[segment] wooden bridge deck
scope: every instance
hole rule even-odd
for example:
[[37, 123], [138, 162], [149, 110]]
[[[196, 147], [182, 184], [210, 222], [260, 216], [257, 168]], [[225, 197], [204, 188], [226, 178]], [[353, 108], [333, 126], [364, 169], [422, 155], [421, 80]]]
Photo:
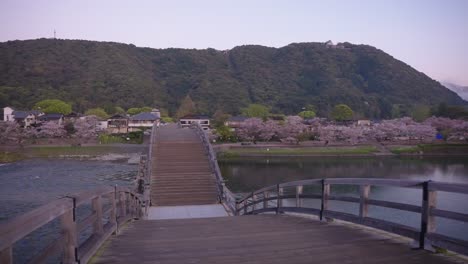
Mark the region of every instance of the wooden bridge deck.
[[193, 219], [136, 221], [132, 223], [118, 235], [109, 239], [91, 263], [169, 263], [173, 264], [188, 263], [402, 263], [454, 263], [449, 259], [429, 253], [423, 250], [413, 250], [406, 243], [351, 226], [331, 223], [325, 223], [314, 220], [292, 216], [282, 215], [256, 215], [247, 216]]
[[155, 134], [155, 143], [153, 147], [151, 161], [152, 166], [151, 185], [151, 206], [165, 206], [188, 205], [212, 204], [218, 202], [215, 176], [212, 173], [206, 151], [203, 146], [201, 140], [193, 129], [179, 128], [174, 124], [160, 127]]

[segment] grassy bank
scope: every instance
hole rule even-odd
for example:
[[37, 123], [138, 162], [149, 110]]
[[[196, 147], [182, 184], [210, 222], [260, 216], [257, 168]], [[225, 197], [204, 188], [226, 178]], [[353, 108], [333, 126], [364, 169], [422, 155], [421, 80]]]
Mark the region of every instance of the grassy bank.
[[42, 158], [54, 157], [67, 156], [93, 156], [104, 155], [112, 151], [112, 147], [102, 146], [42, 146], [38, 147], [25, 148], [24, 152], [27, 157]]
[[341, 147], [304, 147], [290, 148], [286, 147], [274, 148], [251, 148], [253, 147], [244, 148], [240, 147], [232, 148], [228, 150], [220, 152], [218, 156], [225, 158], [233, 157], [250, 156], [316, 156], [339, 155], [370, 155], [378, 151], [374, 146], [343, 146]]
[[389, 148], [392, 153], [402, 155], [413, 155], [417, 154], [430, 155], [468, 155], [468, 144], [418, 144], [420, 145], [406, 146], [390, 146]]
[[21, 154], [17, 152], [0, 152], [0, 163], [9, 163], [19, 161], [25, 158], [24, 155]]

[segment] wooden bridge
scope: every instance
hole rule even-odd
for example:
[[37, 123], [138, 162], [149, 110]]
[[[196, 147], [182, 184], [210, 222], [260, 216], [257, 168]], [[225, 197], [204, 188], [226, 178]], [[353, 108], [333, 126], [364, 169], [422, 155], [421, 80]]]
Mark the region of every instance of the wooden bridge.
[[[468, 214], [445, 210], [437, 205], [437, 193], [442, 192], [468, 196], [468, 185], [421, 181], [378, 179], [318, 179], [290, 182], [267, 187], [251, 193], [237, 202], [225, 186], [212, 149], [205, 134], [200, 128], [184, 129], [170, 126], [153, 130], [148, 159], [143, 158], [137, 180], [138, 186], [133, 190], [122, 188], [103, 188], [65, 197], [16, 218], [0, 226], [0, 263], [13, 263], [13, 251], [16, 243], [34, 231], [52, 221], [58, 221], [61, 227], [60, 235], [31, 259], [31, 263], [138, 263], [315, 263], [323, 262], [336, 263], [462, 263], [463, 259], [432, 253], [423, 249], [440, 248], [468, 255], [468, 241], [437, 233], [437, 218], [444, 218], [468, 224]], [[370, 217], [368, 213], [370, 205], [415, 213], [420, 216], [420, 226], [416, 228]], [[397, 187], [402, 190], [416, 190], [421, 193], [422, 204], [407, 204], [371, 199], [372, 188]], [[177, 214], [185, 210], [199, 211], [213, 206], [223, 209], [223, 216], [208, 210], [204, 218], [195, 218], [189, 213], [180, 219], [155, 220], [162, 214], [174, 213], [173, 218], [180, 218]], [[336, 185], [357, 186], [361, 189], [359, 197], [334, 195], [330, 190]], [[355, 214], [334, 211], [329, 205], [330, 201], [339, 201], [357, 205], [359, 209]], [[83, 208], [88, 208], [87, 214], [83, 214]]]

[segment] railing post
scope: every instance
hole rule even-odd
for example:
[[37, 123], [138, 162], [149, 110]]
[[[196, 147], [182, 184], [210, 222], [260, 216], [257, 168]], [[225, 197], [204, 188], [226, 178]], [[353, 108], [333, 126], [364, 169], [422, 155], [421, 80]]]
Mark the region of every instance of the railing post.
[[64, 245], [63, 250], [62, 263], [67, 264], [72, 264], [77, 263], [77, 253], [78, 241], [76, 221], [76, 202], [75, 198], [70, 198], [73, 199], [73, 207], [69, 210], [60, 216], [61, 226], [64, 239]]
[[257, 199], [257, 195], [256, 194], [252, 194], [252, 205], [253, 203], [252, 208], [252, 209], [254, 212], [257, 208], [257, 204], [256, 203]]
[[281, 212], [280, 209], [282, 206], [282, 200], [281, 196], [283, 195], [283, 189], [278, 183], [277, 185], [277, 207], [276, 214], [279, 214]]
[[325, 212], [328, 208], [328, 199], [330, 192], [330, 184], [326, 184], [325, 181], [325, 179], [322, 179], [322, 194], [321, 205], [320, 216], [320, 220], [323, 221], [324, 219], [324, 214]]
[[235, 207], [236, 211], [235, 213], [236, 217], [238, 215], [240, 215], [240, 209], [239, 211], [240, 207], [240, 204], [236, 202]]
[[300, 186], [296, 186], [296, 207], [302, 207], [302, 198], [299, 197], [302, 195], [303, 191], [303, 187], [302, 185]]
[[102, 205], [101, 196], [98, 196], [92, 200], [92, 207], [95, 214], [96, 214], [96, 218], [93, 224], [93, 233], [97, 235], [101, 235], [103, 234], [103, 230], [102, 217], [103, 217], [102, 210]]
[[111, 209], [109, 217], [109, 221], [112, 225], [116, 224], [116, 206], [115, 191], [114, 193], [110, 193], [109, 196], [110, 203]]
[[11, 264], [13, 263], [12, 246], [9, 247], [1, 251], [0, 252], [0, 263]]
[[427, 238], [427, 234], [435, 232], [436, 226], [435, 217], [431, 214], [431, 210], [436, 207], [437, 197], [437, 191], [429, 191], [429, 185], [431, 181], [426, 181], [423, 183], [422, 194], [422, 202], [421, 223], [420, 230], [419, 245], [420, 249], [431, 249], [431, 243]]
[[124, 192], [119, 192], [119, 196], [120, 204], [119, 202], [120, 208], [120, 217], [122, 218], [126, 216], [126, 199], [125, 199], [126, 197]]
[[243, 202], [243, 207], [244, 215], [248, 214], [247, 213], [247, 203], [248, 199], [245, 199]]
[[368, 201], [370, 190], [370, 185], [364, 185], [360, 186], [360, 203], [359, 216], [361, 219], [367, 217], [368, 213]]
[[267, 200], [269, 197], [269, 193], [265, 191], [264, 193], [263, 191], [263, 208], [266, 208], [264, 209], [268, 208], [268, 200]]

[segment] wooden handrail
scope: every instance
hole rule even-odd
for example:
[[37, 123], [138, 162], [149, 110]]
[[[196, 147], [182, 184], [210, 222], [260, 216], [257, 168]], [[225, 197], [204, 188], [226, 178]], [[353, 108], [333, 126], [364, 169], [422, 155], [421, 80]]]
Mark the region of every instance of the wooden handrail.
[[[411, 238], [419, 242], [419, 248], [440, 247], [463, 254], [468, 255], [468, 241], [436, 233], [436, 216], [461, 222], [468, 223], [468, 214], [464, 213], [436, 209], [438, 191], [468, 195], [468, 184], [448, 183], [429, 181], [423, 181], [392, 179], [346, 178], [328, 178], [296, 181], [269, 186], [250, 193], [236, 203], [236, 214], [255, 214], [269, 212], [281, 213], [286, 212], [292, 212], [317, 215], [322, 220], [334, 218], [376, 228]], [[372, 186], [381, 186], [417, 189], [421, 190], [422, 198], [422, 203], [417, 205], [370, 199], [369, 196]], [[379, 219], [368, 217], [368, 210], [369, 205], [395, 209], [421, 214], [421, 221], [419, 229]], [[343, 201], [359, 205], [359, 214], [357, 215], [329, 210], [328, 205], [329, 200]], [[331, 195], [330, 190], [331, 185], [352, 185], [361, 187], [359, 197]], [[319, 199], [321, 203], [320, 209], [303, 207], [303, 199]], [[304, 186], [315, 186], [321, 185], [321, 194], [303, 194]], [[295, 206], [283, 206], [283, 199], [296, 199]], [[284, 194], [284, 188], [295, 188], [295, 194]]]
[[236, 198], [232, 193], [226, 186], [224, 181], [217, 161], [217, 157], [208, 138], [206, 134], [203, 130], [200, 124], [194, 122], [191, 127], [195, 129], [201, 140], [203, 145], [207, 152], [211, 170], [215, 176], [216, 181], [217, 185], [218, 196], [219, 202], [224, 202], [229, 208], [233, 214], [236, 214]]
[[[127, 188], [119, 187], [103, 187], [95, 190], [78, 193], [73, 195], [69, 195], [49, 203], [12, 219], [5, 223], [0, 224], [0, 263], [5, 264], [9, 264], [13, 263], [13, 248], [14, 244], [39, 228], [56, 219], [60, 219], [61, 225], [61, 234], [58, 239], [46, 246], [44, 250], [32, 258], [31, 263], [43, 262], [52, 256], [62, 254], [62, 263], [86, 263], [107, 238], [113, 233], [117, 232], [122, 224], [131, 219], [140, 218], [143, 214], [142, 210], [143, 202], [142, 198], [137, 194]], [[77, 221], [77, 208], [91, 202], [92, 211], [91, 215], [86, 216], [82, 221]], [[85, 241], [81, 244], [78, 244], [78, 238], [81, 231], [86, 229], [92, 227], [92, 235]], [[107, 199], [110, 204], [110, 208], [103, 212], [103, 199]], [[103, 225], [102, 219], [105, 215], [109, 220], [107, 224]]]

